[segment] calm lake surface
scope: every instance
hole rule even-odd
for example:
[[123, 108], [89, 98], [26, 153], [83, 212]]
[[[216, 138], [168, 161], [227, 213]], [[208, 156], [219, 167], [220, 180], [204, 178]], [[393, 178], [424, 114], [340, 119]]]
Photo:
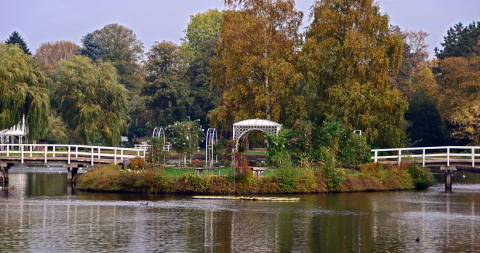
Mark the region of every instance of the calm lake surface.
[[[127, 252], [476, 252], [480, 251], [480, 174], [457, 172], [454, 176], [453, 193], [445, 193], [444, 185], [440, 183], [428, 190], [416, 191], [296, 195], [287, 195], [291, 197], [300, 197], [302, 201], [293, 203], [241, 201], [194, 200], [191, 195], [155, 195], [87, 193], [68, 188], [65, 173], [58, 173], [62, 168], [51, 169], [45, 167], [36, 170], [51, 173], [24, 173], [32, 170], [16, 170], [21, 174], [10, 174], [10, 190], [0, 190], [0, 252], [20, 251], [41, 252], [110, 252], [114, 251]], [[435, 175], [440, 182], [444, 182], [444, 175], [440, 173]], [[139, 206], [148, 200], [148, 207]]]

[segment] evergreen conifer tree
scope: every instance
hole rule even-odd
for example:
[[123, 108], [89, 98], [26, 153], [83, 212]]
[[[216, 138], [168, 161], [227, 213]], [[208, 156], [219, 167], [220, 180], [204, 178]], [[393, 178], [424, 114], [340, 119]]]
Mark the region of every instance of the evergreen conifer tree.
[[85, 36], [82, 38], [83, 48], [80, 49], [80, 54], [86, 56], [90, 58], [95, 62], [97, 62], [102, 56], [105, 52], [105, 50], [99, 42], [95, 39], [93, 34], [91, 33], [90, 33]]
[[444, 37], [444, 42], [440, 44], [443, 46], [443, 51], [435, 47], [435, 54], [438, 59], [444, 59], [450, 57], [470, 57], [476, 53], [477, 55], [479, 54], [474, 48], [477, 44], [479, 40], [480, 34], [480, 21], [474, 22], [464, 27], [461, 22], [457, 24], [452, 28], [447, 31], [447, 36]]
[[26, 43], [20, 34], [16, 31], [14, 31], [5, 42], [7, 44], [16, 44], [23, 50], [25, 54], [29, 55], [33, 55], [32, 54]]

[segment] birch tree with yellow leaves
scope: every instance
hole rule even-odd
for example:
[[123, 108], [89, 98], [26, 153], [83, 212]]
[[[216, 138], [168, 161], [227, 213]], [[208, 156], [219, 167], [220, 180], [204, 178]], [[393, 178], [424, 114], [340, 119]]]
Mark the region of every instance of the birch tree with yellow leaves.
[[389, 88], [389, 71], [396, 72], [401, 64], [402, 60], [402, 38], [392, 33], [389, 28], [389, 17], [381, 12], [379, 6], [371, 0], [319, 0], [313, 5], [311, 14], [312, 22], [308, 28], [302, 52], [303, 71], [306, 79], [306, 90], [311, 118], [320, 123], [329, 115], [340, 120], [346, 128], [352, 130], [359, 129], [374, 146], [393, 147], [398, 146], [404, 134], [401, 123], [408, 104], [398, 90]]
[[212, 62], [212, 81], [218, 84], [219, 89], [222, 93], [222, 97], [217, 107], [209, 113], [209, 117], [215, 125], [219, 123], [226, 126], [230, 125], [237, 121], [249, 118], [258, 118], [278, 121], [281, 116], [283, 103], [291, 96], [294, 86], [302, 76], [296, 70], [295, 61], [297, 52], [299, 48], [299, 28], [304, 13], [295, 10], [295, 2], [291, 0], [224, 0], [225, 5], [231, 10], [224, 11], [222, 18], [222, 26], [220, 32], [221, 43], [218, 52], [218, 59]]

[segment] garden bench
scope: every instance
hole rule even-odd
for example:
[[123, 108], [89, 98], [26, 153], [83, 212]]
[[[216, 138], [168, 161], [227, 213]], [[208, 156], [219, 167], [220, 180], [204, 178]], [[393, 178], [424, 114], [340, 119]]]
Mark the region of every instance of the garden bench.
[[213, 170], [219, 169], [218, 170], [218, 175], [220, 175], [220, 168], [218, 167], [219, 168], [214, 167], [204, 168], [198, 167], [200, 168], [196, 168], [197, 171], [197, 175], [202, 175], [204, 171], [208, 171], [212, 173], [210, 174], [213, 174]]
[[258, 178], [261, 174], [262, 173], [268, 168], [265, 167], [254, 167], [250, 168], [252, 169], [254, 175]]

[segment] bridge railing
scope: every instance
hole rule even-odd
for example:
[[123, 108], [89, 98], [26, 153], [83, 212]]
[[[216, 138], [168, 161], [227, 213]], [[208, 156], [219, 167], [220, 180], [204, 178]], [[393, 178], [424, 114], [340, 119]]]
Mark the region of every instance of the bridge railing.
[[445, 159], [448, 167], [452, 159], [463, 159], [470, 160], [473, 168], [475, 165], [475, 161], [476, 157], [480, 157], [480, 152], [476, 153], [476, 150], [480, 150], [480, 146], [441, 146], [439, 147], [429, 147], [407, 148], [372, 149], [371, 152], [375, 153], [371, 158], [374, 162], [385, 161], [396, 161], [400, 164], [403, 159], [407, 159], [422, 160], [422, 165], [425, 166], [426, 160]]
[[99, 146], [77, 145], [46, 144], [0, 144], [0, 160], [2, 156], [11, 157], [19, 157], [23, 164], [26, 157], [43, 157], [44, 163], [48, 163], [48, 158], [63, 157], [67, 157], [68, 164], [70, 164], [72, 158], [84, 158], [90, 161], [92, 166], [96, 159], [107, 159], [111, 160], [116, 164], [126, 158], [140, 157], [145, 158], [146, 154], [146, 150], [142, 149], [111, 147]]
[[[143, 144], [136, 144], [134, 145], [135, 149], [143, 149], [147, 150], [153, 145]], [[163, 151], [168, 151], [166, 152], [170, 151], [171, 144], [165, 144], [163, 147]]]

